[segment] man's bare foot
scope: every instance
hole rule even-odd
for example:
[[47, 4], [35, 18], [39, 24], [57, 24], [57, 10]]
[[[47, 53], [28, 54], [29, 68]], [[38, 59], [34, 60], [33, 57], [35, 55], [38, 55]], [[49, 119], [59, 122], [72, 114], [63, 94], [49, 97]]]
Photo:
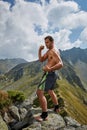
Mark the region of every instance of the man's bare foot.
[[41, 118], [40, 114], [39, 116], [36, 116], [34, 117], [36, 121], [42, 122], [43, 121], [47, 121], [48, 119], [48, 117], [44, 118]]

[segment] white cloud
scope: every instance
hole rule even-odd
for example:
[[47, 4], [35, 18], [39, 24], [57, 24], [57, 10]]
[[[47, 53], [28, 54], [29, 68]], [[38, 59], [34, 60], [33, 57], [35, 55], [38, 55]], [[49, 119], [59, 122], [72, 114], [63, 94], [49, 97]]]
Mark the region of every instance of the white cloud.
[[[34, 60], [38, 58], [38, 48], [41, 43], [42, 45], [44, 41], [44, 37], [47, 35], [51, 35], [54, 37], [56, 46], [60, 49], [64, 49], [63, 50], [71, 48], [75, 46], [78, 47], [82, 46], [83, 42], [87, 43], [87, 12], [80, 10], [78, 5], [77, 3], [73, 1], [69, 1], [65, 2], [64, 0], [50, 0], [50, 1], [49, 5], [48, 3], [47, 5], [45, 0], [41, 0], [42, 4], [42, 7], [41, 5], [37, 3], [29, 2], [22, 0], [15, 0], [15, 5], [11, 8], [10, 9], [10, 4], [7, 2], [0, 1], [0, 58], [11, 58], [20, 57], [29, 60], [29, 61]], [[74, 43], [71, 43], [70, 38], [73, 29], [79, 28], [80, 27], [84, 28], [83, 33], [82, 31], [79, 37], [78, 37]], [[39, 35], [39, 34], [38, 26], [42, 33], [41, 35]], [[55, 32], [55, 29], [59, 30]], [[34, 30], [38, 30], [38, 31], [36, 31]]]
[[10, 11], [10, 5], [8, 3], [0, 1], [0, 6], [3, 8], [0, 8], [0, 15], [1, 13], [0, 20], [0, 54], [0, 58], [11, 57], [21, 57], [29, 60], [33, 60], [30, 58], [36, 59], [37, 57], [36, 53], [35, 53], [37, 49], [39, 41], [39, 38], [37, 34], [34, 30], [34, 24], [42, 26], [42, 29], [45, 29], [47, 26], [47, 20], [44, 16], [43, 11], [41, 8], [41, 6], [34, 3], [30, 3], [28, 4], [27, 2], [16, 0], [15, 6], [12, 9], [12, 11]]
[[77, 13], [72, 13], [68, 15], [67, 16], [62, 18], [60, 22], [60, 24], [61, 28], [65, 27], [69, 29], [74, 29], [80, 27], [86, 27], [87, 25], [87, 12], [81, 11]]
[[54, 26], [56, 26], [60, 27], [61, 23], [62, 20], [60, 20], [64, 17], [65, 19], [69, 14], [73, 12], [74, 13], [78, 11], [79, 9], [78, 10], [78, 5], [74, 2], [63, 2], [59, 3], [55, 3], [53, 7], [51, 2], [50, 6], [49, 4], [48, 7], [48, 15], [47, 13], [48, 17], [48, 20], [53, 23]]
[[86, 47], [87, 49], [87, 27], [85, 28], [84, 29], [81, 33], [79, 37], [79, 38], [82, 42], [81, 47], [84, 48]]
[[69, 37], [72, 32], [70, 30], [64, 29], [62, 30], [60, 30], [57, 34], [57, 31], [54, 35], [55, 41], [55, 43], [58, 49], [59, 48], [60, 49], [61, 48], [63, 50], [69, 49], [73, 47], [73, 43], [72, 46], [69, 38]]
[[85, 28], [84, 29], [81, 33], [80, 38], [84, 43], [87, 43], [87, 27]]
[[87, 26], [87, 12], [81, 11], [80, 12], [79, 7], [75, 2], [71, 1], [68, 1], [70, 2], [65, 2], [57, 3], [55, 6], [49, 5], [48, 15], [48, 19], [50, 23], [51, 22], [53, 26], [54, 27], [52, 28], [57, 27], [61, 29], [64, 28], [73, 29], [81, 26], [83, 27]]

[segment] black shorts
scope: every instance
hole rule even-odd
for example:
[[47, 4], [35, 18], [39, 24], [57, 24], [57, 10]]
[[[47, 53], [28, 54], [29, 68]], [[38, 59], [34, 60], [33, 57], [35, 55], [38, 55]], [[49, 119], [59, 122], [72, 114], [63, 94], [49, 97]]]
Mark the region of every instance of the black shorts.
[[55, 83], [57, 78], [57, 74], [56, 76], [55, 72], [48, 72], [44, 73], [44, 75], [42, 77], [42, 79], [38, 86], [38, 89], [45, 91], [52, 90], [54, 89]]

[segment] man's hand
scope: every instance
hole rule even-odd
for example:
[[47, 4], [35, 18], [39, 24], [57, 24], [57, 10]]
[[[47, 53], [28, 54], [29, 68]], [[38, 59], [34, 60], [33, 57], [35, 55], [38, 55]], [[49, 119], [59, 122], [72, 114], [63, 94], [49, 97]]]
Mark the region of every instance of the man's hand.
[[44, 49], [44, 46], [42, 44], [39, 49], [40, 51]]
[[48, 67], [47, 65], [43, 67], [43, 71], [48, 72], [52, 71], [51, 70], [49, 67], [49, 65]]

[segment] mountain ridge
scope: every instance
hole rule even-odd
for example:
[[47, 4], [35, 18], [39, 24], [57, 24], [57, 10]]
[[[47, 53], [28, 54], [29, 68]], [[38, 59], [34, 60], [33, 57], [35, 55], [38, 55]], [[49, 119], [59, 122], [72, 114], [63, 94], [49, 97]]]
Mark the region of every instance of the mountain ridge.
[[27, 63], [27, 61], [21, 58], [15, 58], [11, 59], [0, 59], [0, 74], [3, 74], [7, 72], [17, 65], [23, 63]]
[[61, 52], [64, 57], [64, 58], [69, 60], [73, 63], [75, 64], [78, 60], [80, 60], [86, 63], [87, 63], [87, 49], [83, 49], [74, 47], [74, 48], [68, 50], [62, 51]]
[[[60, 53], [64, 63], [64, 67], [60, 70], [55, 73], [59, 74], [59, 80], [58, 78], [55, 92], [56, 90], [57, 95], [59, 95], [64, 98], [65, 104], [65, 108], [71, 117], [73, 117], [81, 123], [83, 123], [87, 124], [86, 116], [87, 106], [87, 95], [86, 90], [84, 87], [83, 81], [87, 86], [86, 79], [86, 78], [84, 78], [84, 82], [81, 76], [81, 72], [82, 73], [80, 69], [82, 67], [84, 68], [83, 73], [85, 73], [85, 77], [86, 77], [86, 68], [87, 64], [86, 62], [84, 63], [82, 59], [77, 57], [76, 62], [72, 62], [71, 58], [70, 57], [70, 61], [68, 57], [69, 55], [65, 55], [65, 53], [62, 54], [61, 50]], [[40, 63], [37, 59], [37, 61], [35, 61], [19, 64], [13, 68], [8, 72], [4, 74], [6, 80], [2, 80], [2, 82], [0, 82], [1, 89], [6, 90], [11, 90], [16, 89], [14, 90], [19, 90], [23, 91], [26, 95], [28, 97], [34, 93], [35, 93], [38, 84], [41, 78], [43, 73], [42, 68], [44, 64]], [[78, 61], [82, 62], [81, 63], [81, 65], [79, 65]], [[85, 54], [86, 52], [87, 50], [85, 50]], [[36, 94], [32, 95], [35, 96], [35, 95]], [[79, 114], [79, 119], [78, 117]], [[81, 52], [82, 54], [82, 51]], [[83, 77], [83, 74], [82, 75]]]

